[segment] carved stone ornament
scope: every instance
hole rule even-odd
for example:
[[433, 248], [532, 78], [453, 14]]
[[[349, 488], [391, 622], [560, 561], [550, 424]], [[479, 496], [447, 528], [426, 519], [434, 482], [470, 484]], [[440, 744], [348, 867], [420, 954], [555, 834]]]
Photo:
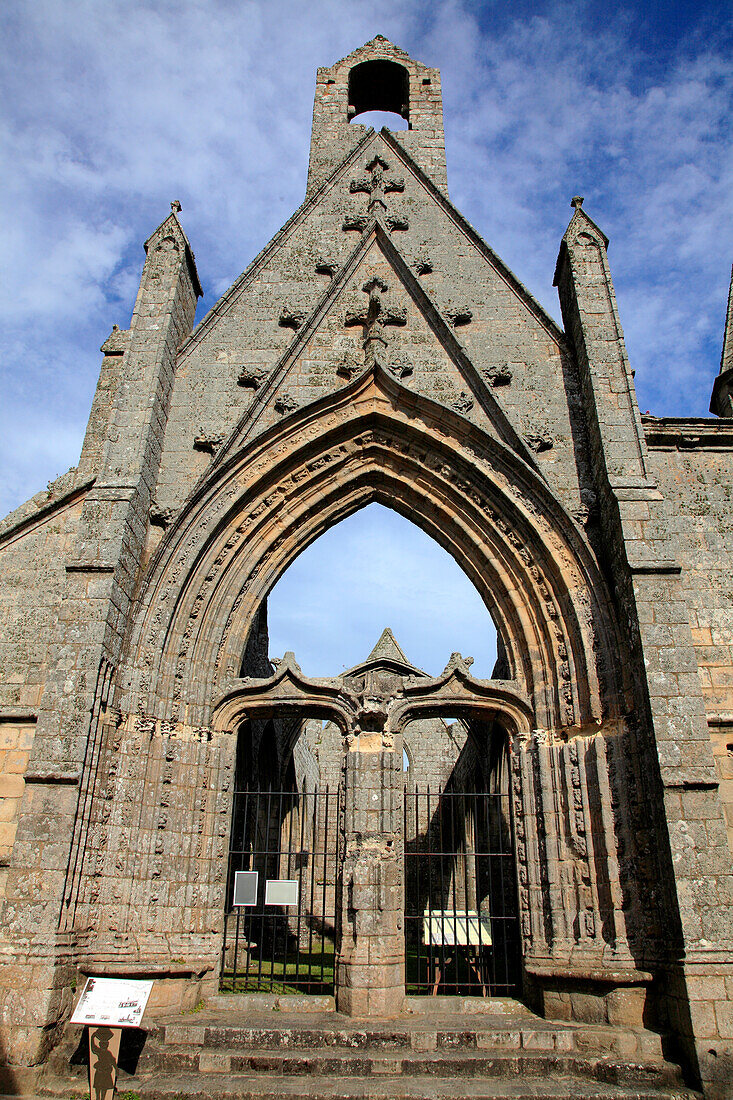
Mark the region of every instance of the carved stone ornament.
[[460, 652], [453, 652], [442, 674], [444, 676], [455, 670], [460, 671], [468, 675], [470, 668], [474, 663], [474, 659], [469, 656], [464, 658]]
[[397, 214], [388, 216], [385, 220], [388, 227], [391, 231], [407, 231], [409, 228], [409, 221], [405, 215]]
[[461, 327], [469, 324], [472, 320], [472, 311], [465, 305], [457, 305], [450, 302], [445, 311], [445, 315], [452, 327]]
[[237, 384], [245, 388], [258, 389], [268, 376], [268, 371], [260, 367], [243, 367], [237, 379]]
[[305, 311], [291, 308], [289, 305], [285, 305], [281, 311], [278, 322], [280, 327], [290, 328], [297, 331], [305, 321], [307, 315]]
[[173, 508], [161, 508], [153, 503], [149, 509], [149, 517], [151, 525], [164, 529], [168, 528], [172, 522], [175, 514]]
[[526, 435], [525, 439], [529, 447], [536, 453], [541, 453], [553, 448], [554, 444], [553, 440], [549, 434], [545, 432], [539, 432], [530, 435]]
[[451, 407], [461, 414], [466, 414], [474, 407], [474, 401], [472, 397], [464, 391], [461, 391], [461, 393], [450, 401]]
[[412, 268], [418, 276], [423, 276], [432, 273], [434, 269], [432, 261], [428, 254], [425, 252], [420, 252], [412, 262]]
[[496, 365], [486, 369], [483, 373], [486, 380], [491, 387], [499, 387], [511, 384], [513, 374], [507, 363], [500, 365]]
[[338, 264], [335, 260], [320, 256], [317, 260], [315, 266], [315, 270], [317, 274], [327, 275], [332, 278], [338, 269]]
[[342, 226], [342, 230], [346, 232], [352, 231], [363, 232], [366, 227], [368, 219], [366, 215], [362, 214], [347, 214], [344, 218]]
[[201, 429], [198, 435], [194, 438], [193, 445], [194, 449], [213, 455], [218, 447], [225, 441], [223, 435], [213, 435]]
[[350, 184], [350, 193], [357, 193], [362, 192], [369, 195], [368, 210], [372, 211], [377, 204], [386, 209], [385, 195], [390, 192], [403, 192], [405, 187], [404, 178], [389, 177], [385, 174], [389, 166], [380, 156], [375, 156], [366, 166], [370, 175], [352, 180]]
[[338, 366], [336, 370], [337, 375], [346, 379], [350, 380], [354, 375], [359, 373], [364, 367], [364, 361], [357, 361], [352, 355], [347, 355], [344, 359]]
[[130, 330], [122, 330], [115, 323], [110, 334], [99, 350], [105, 355], [111, 355], [115, 356], [124, 354], [128, 344], [130, 335]]
[[292, 394], [285, 392], [278, 396], [274, 402], [274, 409], [279, 415], [284, 415], [293, 411], [298, 408], [298, 401]]
[[409, 377], [414, 373], [414, 369], [411, 364], [401, 361], [397, 361], [389, 364], [387, 369], [399, 380], [403, 380]]

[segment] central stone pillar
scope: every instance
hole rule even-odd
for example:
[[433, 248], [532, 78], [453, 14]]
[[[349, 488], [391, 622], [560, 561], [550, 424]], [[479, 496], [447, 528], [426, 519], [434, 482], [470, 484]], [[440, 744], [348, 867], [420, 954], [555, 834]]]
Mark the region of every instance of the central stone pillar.
[[340, 898], [341, 940], [337, 968], [337, 1009], [353, 1016], [393, 1016], [400, 1013], [404, 999], [404, 930], [402, 810], [402, 758], [382, 731], [363, 731], [350, 737], [343, 773], [343, 859]]

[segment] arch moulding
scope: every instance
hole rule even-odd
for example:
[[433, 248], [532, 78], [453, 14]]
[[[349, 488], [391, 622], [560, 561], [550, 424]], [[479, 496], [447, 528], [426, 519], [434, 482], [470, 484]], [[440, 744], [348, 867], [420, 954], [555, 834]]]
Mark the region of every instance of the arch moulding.
[[381, 502], [417, 524], [455, 558], [479, 591], [500, 632], [516, 689], [529, 699], [536, 728], [580, 730], [623, 715], [628, 709], [628, 689], [623, 680], [620, 639], [603, 579], [587, 539], [553, 495], [540, 473], [503, 441], [442, 406], [404, 388], [377, 365], [340, 390], [288, 416], [239, 451], [233, 447], [198, 486], [156, 552], [133, 624], [119, 702], [122, 710], [208, 727], [214, 708], [239, 676], [245, 643], [257, 608], [295, 557], [328, 528], [370, 502]]

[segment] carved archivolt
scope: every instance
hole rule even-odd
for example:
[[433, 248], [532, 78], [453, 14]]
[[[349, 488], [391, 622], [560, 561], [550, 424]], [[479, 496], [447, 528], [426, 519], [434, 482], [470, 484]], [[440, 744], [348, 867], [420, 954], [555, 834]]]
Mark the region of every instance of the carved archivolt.
[[536, 726], [552, 730], [596, 724], [627, 709], [618, 635], [604, 583], [586, 538], [553, 496], [539, 474], [508, 445], [460, 416], [413, 392], [376, 365], [335, 393], [289, 416], [212, 471], [165, 534], [140, 599], [128, 651], [130, 655], [122, 707], [208, 726], [213, 704], [238, 674], [243, 644], [259, 604], [295, 557], [329, 527], [371, 501], [381, 501], [415, 522], [452, 554], [479, 590], [502, 635], [514, 684], [530, 700]]

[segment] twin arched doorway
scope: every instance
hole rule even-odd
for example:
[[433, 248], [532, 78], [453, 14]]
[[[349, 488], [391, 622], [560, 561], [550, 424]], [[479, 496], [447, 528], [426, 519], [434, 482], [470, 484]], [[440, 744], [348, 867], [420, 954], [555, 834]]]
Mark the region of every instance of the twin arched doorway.
[[[345, 800], [339, 810], [339, 830], [346, 839], [334, 904], [350, 936], [338, 962], [353, 1010], [369, 1014], [394, 1008], [393, 990], [404, 987], [403, 956], [395, 963], [395, 952], [404, 951], [404, 866], [395, 854], [404, 842], [402, 752], [394, 748], [408, 721], [451, 717], [495, 723], [507, 733], [511, 763], [511, 804], [519, 873], [516, 878], [523, 951], [545, 957], [549, 950], [603, 952], [607, 928], [623, 939], [622, 921], [605, 913], [614, 896], [606, 886], [605, 852], [612, 851], [613, 821], [590, 805], [603, 785], [585, 789], [585, 776], [605, 772], [605, 741], [593, 737], [603, 723], [617, 723], [628, 706], [619, 636], [601, 572], [586, 538], [518, 447], [403, 388], [376, 365], [341, 390], [283, 420], [237, 451], [222, 452], [157, 551], [131, 636], [122, 710], [150, 715], [168, 728], [199, 730], [224, 753], [243, 720], [327, 719], [336, 723], [348, 749], [343, 758]], [[458, 562], [496, 623], [503, 646], [501, 679], [480, 680], [459, 660], [425, 682], [405, 676], [399, 691], [385, 691], [366, 676], [347, 685], [331, 678], [310, 679], [290, 657], [249, 677], [242, 675], [243, 652], [257, 656], [255, 625], [268, 593], [300, 553], [326, 531], [371, 503], [383, 503], [417, 524]], [[545, 799], [579, 800], [574, 814], [589, 813], [605, 833], [596, 846], [577, 841], [565, 818], [550, 821], [559, 836], [537, 846]], [[358, 924], [379, 897], [381, 960], [361, 942]], [[570, 904], [557, 879], [566, 872], [550, 854], [563, 848], [573, 865]], [[379, 823], [367, 817], [372, 794], [379, 798]], [[348, 791], [367, 791], [365, 805], [348, 802]], [[353, 980], [357, 971], [368, 982], [364, 1000]]]

